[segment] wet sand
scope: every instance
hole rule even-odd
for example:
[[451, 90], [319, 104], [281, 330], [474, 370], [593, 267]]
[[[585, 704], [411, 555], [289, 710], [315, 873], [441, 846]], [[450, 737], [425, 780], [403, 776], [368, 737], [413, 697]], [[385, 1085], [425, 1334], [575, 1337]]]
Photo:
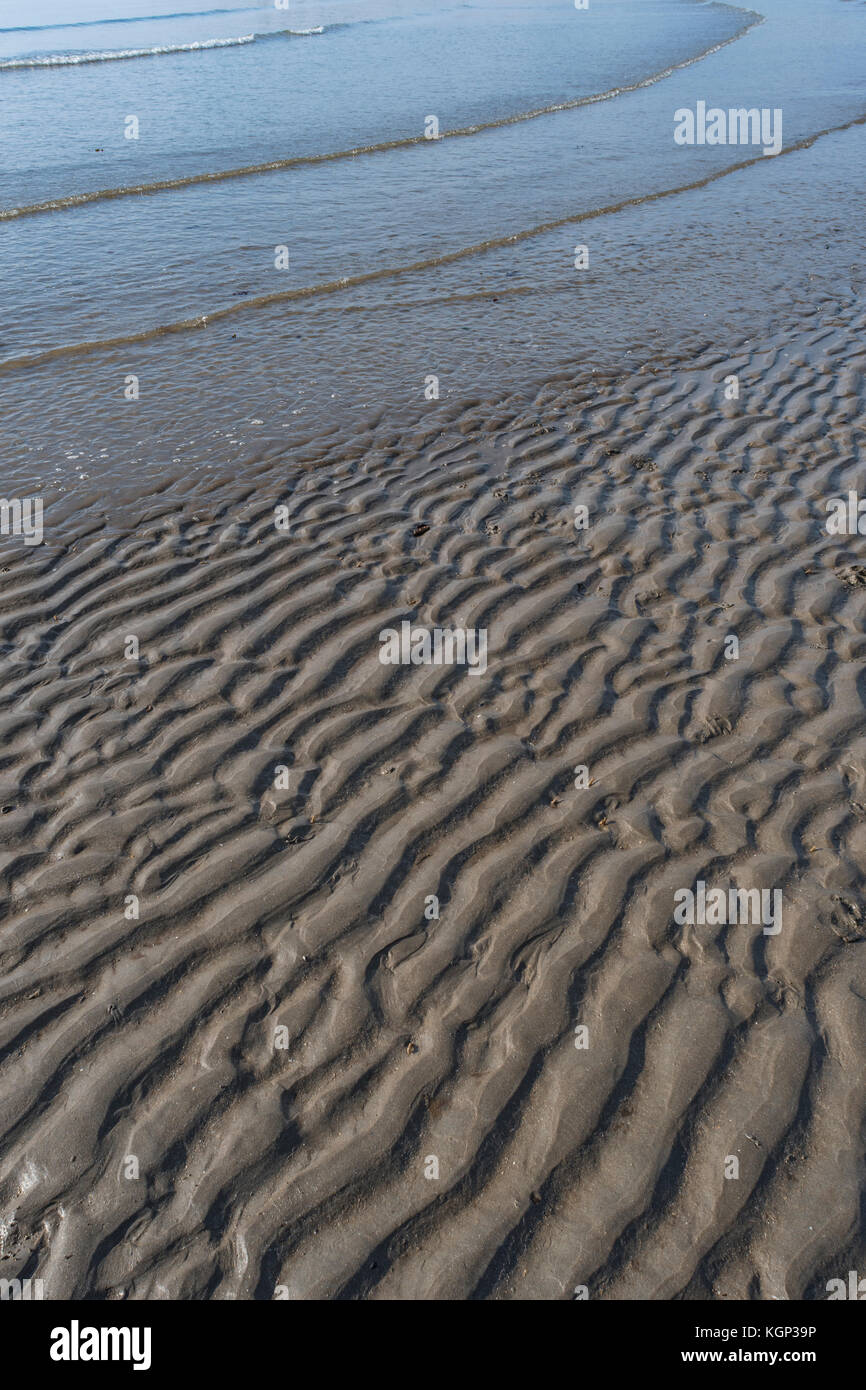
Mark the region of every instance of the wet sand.
[[[116, 520], [71, 506], [38, 548], [1, 537], [3, 922], [0, 1000], [0, 1274], [42, 1277], [48, 1298], [510, 1299], [727, 1299], [824, 1298], [826, 1281], [863, 1266], [866, 961], [863, 538], [827, 534], [825, 502], [862, 482], [865, 305], [852, 293], [764, 334], [606, 374], [570, 372], [536, 392], [454, 408], [449, 421], [401, 429], [385, 419], [357, 445], [302, 464], [265, 456], [251, 475], [163, 479]], [[379, 631], [408, 619], [417, 625], [487, 629], [487, 672], [380, 664]], [[676, 924], [675, 893], [697, 883], [783, 891], [783, 926]]]

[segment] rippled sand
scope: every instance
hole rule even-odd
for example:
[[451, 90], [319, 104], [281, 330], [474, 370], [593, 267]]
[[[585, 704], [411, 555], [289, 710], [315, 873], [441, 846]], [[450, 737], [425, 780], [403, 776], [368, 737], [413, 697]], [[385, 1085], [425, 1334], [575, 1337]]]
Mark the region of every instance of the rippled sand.
[[[402, 433], [390, 421], [316, 467], [261, 458], [249, 480], [164, 480], [117, 524], [75, 509], [40, 548], [2, 539], [2, 920], [0, 1244], [3, 1276], [39, 1274], [50, 1298], [571, 1298], [579, 1285], [603, 1299], [823, 1297], [826, 1279], [862, 1265], [866, 1010], [866, 754], [862, 673], [865, 572], [860, 538], [827, 535], [824, 500], [857, 485], [863, 448], [863, 302], [849, 297], [767, 336], [527, 395]], [[487, 674], [379, 664], [379, 630], [402, 622], [488, 629]], [[783, 928], [675, 925], [673, 894], [697, 881], [783, 890]], [[739, 375], [740, 400], [724, 400], [724, 377]], [[574, 529], [574, 505], [588, 506], [587, 530]], [[273, 526], [279, 504], [288, 506], [289, 532]], [[124, 659], [128, 636], [139, 637], [140, 659]], [[591, 786], [575, 788], [575, 766], [587, 765]], [[739, 637], [739, 660], [724, 658], [728, 635]], [[724, 1179], [727, 1157], [739, 1158], [739, 1180]]]

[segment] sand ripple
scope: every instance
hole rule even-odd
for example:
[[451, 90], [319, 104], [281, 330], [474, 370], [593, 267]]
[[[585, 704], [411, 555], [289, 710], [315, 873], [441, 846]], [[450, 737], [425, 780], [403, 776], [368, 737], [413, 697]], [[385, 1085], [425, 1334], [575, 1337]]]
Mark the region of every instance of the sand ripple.
[[[295, 1298], [569, 1298], [578, 1284], [602, 1298], [813, 1297], [857, 1259], [864, 1117], [866, 764], [862, 540], [826, 534], [823, 499], [856, 484], [863, 447], [863, 315], [852, 311], [722, 361], [717, 353], [577, 388], [554, 384], [518, 409], [469, 408], [450, 430], [389, 437], [311, 470], [271, 465], [246, 487], [151, 501], [136, 528], [108, 534], [84, 516], [59, 548], [2, 541], [2, 992], [0, 996], [0, 1272], [42, 1276], [48, 1297]], [[378, 664], [379, 629], [402, 621], [489, 629], [488, 674]], [[672, 894], [699, 879], [784, 890], [784, 928], [775, 938], [747, 926], [676, 928]], [[722, 380], [738, 372], [742, 399], [724, 402]], [[272, 525], [278, 502], [289, 507], [289, 535]], [[574, 530], [574, 504], [589, 506], [590, 528]], [[724, 1180], [725, 1156], [740, 1158], [740, 1180]], [[575, 789], [575, 765], [587, 764], [593, 785]], [[128, 636], [139, 637], [140, 660], [123, 658]], [[738, 662], [723, 656], [730, 633], [741, 642]], [[589, 1026], [590, 1048], [574, 1048], [578, 1024]]]

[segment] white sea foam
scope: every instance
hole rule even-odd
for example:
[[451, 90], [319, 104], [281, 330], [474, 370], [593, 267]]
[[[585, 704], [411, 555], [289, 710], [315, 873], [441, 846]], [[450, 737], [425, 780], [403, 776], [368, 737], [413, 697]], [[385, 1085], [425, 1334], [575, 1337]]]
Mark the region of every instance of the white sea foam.
[[133, 59], [180, 53], [194, 52], [248, 44], [260, 39], [269, 39], [286, 35], [307, 36], [324, 33], [324, 25], [305, 29], [288, 29], [269, 34], [249, 34], [237, 37], [219, 38], [180, 44], [155, 45], [148, 47], [101, 51], [88, 51], [42, 55], [0, 61], [0, 70], [41, 68]]

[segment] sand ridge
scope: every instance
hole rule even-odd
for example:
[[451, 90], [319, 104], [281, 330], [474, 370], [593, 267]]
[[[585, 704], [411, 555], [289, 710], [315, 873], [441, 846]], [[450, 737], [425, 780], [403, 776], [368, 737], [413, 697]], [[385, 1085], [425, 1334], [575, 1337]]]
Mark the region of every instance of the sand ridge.
[[[863, 444], [863, 309], [849, 302], [762, 343], [572, 385], [552, 383], [522, 405], [466, 409], [450, 428], [383, 438], [305, 470], [270, 462], [250, 482], [153, 497], [135, 526], [106, 528], [84, 513], [44, 548], [2, 538], [2, 991], [0, 995], [0, 1273], [44, 1278], [48, 1298], [569, 1298], [583, 1285], [593, 1298], [822, 1298], [825, 1280], [860, 1264], [866, 955], [861, 866], [866, 845], [862, 540], [826, 533], [824, 500], [856, 487]], [[783, 890], [784, 929], [774, 938], [749, 925], [676, 927], [673, 895], [698, 881]], [[380, 664], [377, 634], [402, 622], [487, 629], [487, 672]], [[723, 379], [738, 374], [741, 399], [724, 401]], [[741, 1163], [737, 1182], [723, 1178], [729, 1155]], [[738, 661], [723, 654], [730, 633], [741, 643]]]

